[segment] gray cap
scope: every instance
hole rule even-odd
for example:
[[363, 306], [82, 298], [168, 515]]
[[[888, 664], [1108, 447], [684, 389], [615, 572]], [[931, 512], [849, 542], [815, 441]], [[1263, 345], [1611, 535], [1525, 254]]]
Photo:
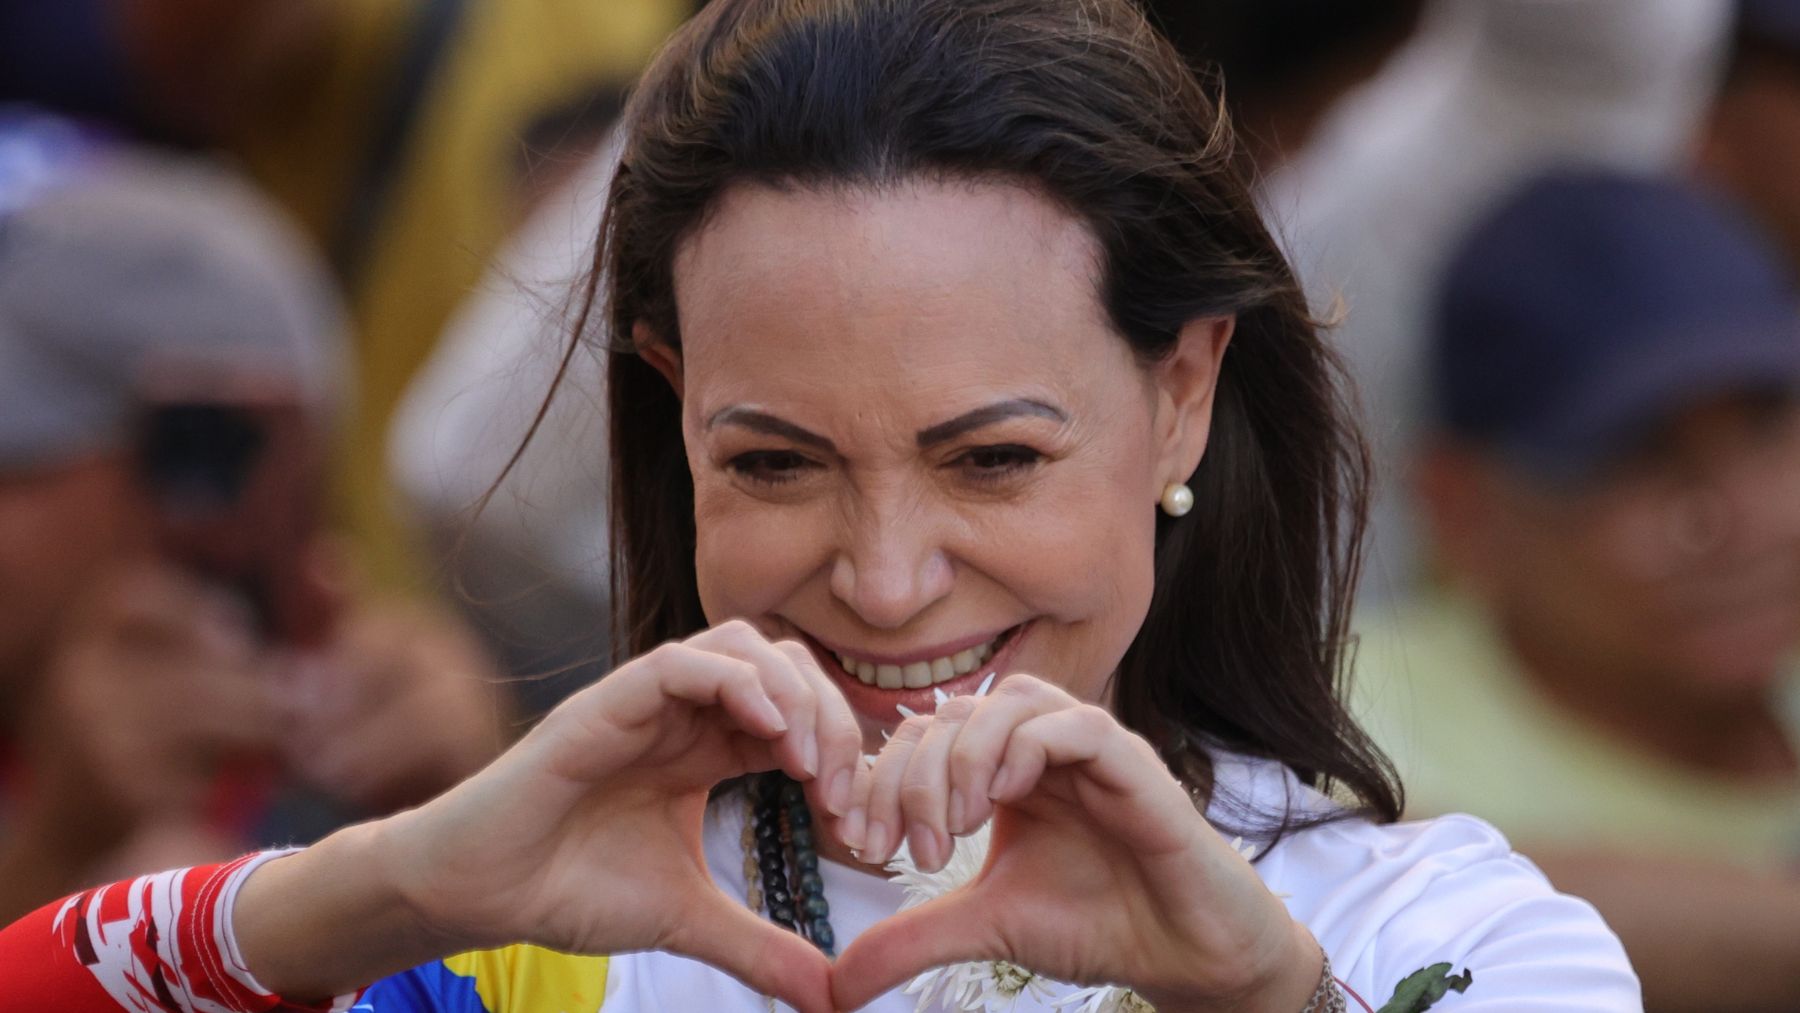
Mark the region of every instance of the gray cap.
[[0, 471], [55, 463], [83, 452], [121, 445], [134, 413], [158, 394], [193, 399], [228, 394], [241, 381], [299, 401], [319, 426], [329, 427], [347, 393], [346, 319], [331, 282], [310, 250], [279, 212], [235, 175], [198, 160], [113, 147], [95, 157], [67, 179], [0, 217]]

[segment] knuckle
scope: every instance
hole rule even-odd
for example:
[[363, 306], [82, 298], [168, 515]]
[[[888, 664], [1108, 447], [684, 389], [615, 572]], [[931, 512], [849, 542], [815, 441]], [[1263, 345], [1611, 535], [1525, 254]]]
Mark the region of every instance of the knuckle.
[[991, 775], [998, 767], [985, 753], [968, 744], [958, 743], [952, 747], [949, 758], [949, 763], [952, 769], [968, 775]]
[[935, 716], [941, 720], [956, 722], [965, 722], [973, 716], [978, 707], [978, 701], [975, 697], [959, 696], [945, 701], [937, 707]]
[[831, 722], [821, 724], [820, 736], [824, 743], [832, 749], [861, 754], [863, 738], [860, 729], [852, 724]]
[[1096, 704], [1087, 703], [1076, 706], [1073, 710], [1076, 719], [1082, 729], [1096, 731], [1106, 731], [1118, 726], [1116, 721], [1110, 712]]
[[1032, 691], [1031, 686], [1036, 680], [1028, 675], [1008, 675], [994, 689], [994, 696], [1008, 700], [1030, 700]]
[[995, 688], [992, 695], [1020, 700], [1029, 700], [1042, 688], [1042, 682], [1035, 677], [1020, 672], [1006, 676]]
[[653, 672], [665, 671], [680, 662], [692, 649], [680, 643], [669, 642], [658, 645], [631, 662], [627, 662], [621, 669], [630, 669], [635, 668]]
[[742, 618], [733, 618], [717, 627], [721, 635], [727, 637], [735, 642], [764, 639], [752, 623]]
[[745, 619], [734, 618], [703, 630], [688, 638], [684, 643], [699, 646], [712, 644], [730, 646], [744, 643], [750, 637], [755, 635], [755, 630]]
[[909, 773], [900, 788], [899, 797], [902, 809], [910, 813], [922, 813], [931, 811], [937, 803], [939, 795], [933, 784], [923, 779], [919, 774]]
[[773, 646], [776, 650], [792, 660], [809, 664], [814, 663], [812, 652], [805, 644], [793, 639], [784, 639], [773, 642]]
[[923, 716], [908, 717], [899, 725], [890, 741], [896, 741], [914, 743], [922, 740], [931, 723], [931, 719]]

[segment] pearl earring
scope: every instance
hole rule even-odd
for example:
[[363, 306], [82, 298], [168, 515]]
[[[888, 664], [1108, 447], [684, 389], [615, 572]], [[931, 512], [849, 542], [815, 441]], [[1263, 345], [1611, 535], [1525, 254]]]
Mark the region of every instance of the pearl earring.
[[1165, 489], [1160, 500], [1162, 510], [1169, 516], [1179, 518], [1189, 513], [1194, 505], [1194, 496], [1192, 491], [1187, 485], [1179, 483], [1170, 483]]

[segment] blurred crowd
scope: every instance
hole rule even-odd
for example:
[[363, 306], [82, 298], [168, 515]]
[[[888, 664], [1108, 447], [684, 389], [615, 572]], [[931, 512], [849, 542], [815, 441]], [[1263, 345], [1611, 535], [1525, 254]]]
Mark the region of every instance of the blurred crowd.
[[[344, 821], [420, 802], [485, 763], [558, 698], [604, 672], [610, 656], [603, 355], [579, 312], [615, 151], [609, 135], [636, 70], [701, 0], [0, 0], [0, 923], [86, 882], [317, 836]], [[1351, 682], [1357, 713], [1401, 770], [1411, 816], [1466, 811], [1496, 824], [1564, 890], [1592, 900], [1628, 944], [1654, 1010], [1800, 1009], [1800, 16], [1800, 0], [1145, 0], [1153, 19], [1226, 96], [1261, 203], [1337, 345], [1371, 439], [1375, 495]]]

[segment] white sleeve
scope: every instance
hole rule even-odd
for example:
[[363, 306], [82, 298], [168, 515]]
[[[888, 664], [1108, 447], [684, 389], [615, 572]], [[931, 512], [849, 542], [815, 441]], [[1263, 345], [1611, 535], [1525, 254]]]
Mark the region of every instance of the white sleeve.
[[1458, 815], [1386, 827], [1351, 821], [1298, 834], [1269, 856], [1264, 874], [1274, 889], [1291, 891], [1290, 910], [1310, 928], [1331, 957], [1336, 973], [1374, 1009], [1388, 1001], [1403, 978], [1442, 961], [1473, 977], [1465, 994], [1452, 993], [1432, 1008], [1446, 1012], [1547, 1010], [1607, 1013], [1642, 1010], [1641, 990], [1619, 940], [1587, 902], [1557, 893], [1533, 864], [1513, 852], [1499, 831], [1472, 817]]

